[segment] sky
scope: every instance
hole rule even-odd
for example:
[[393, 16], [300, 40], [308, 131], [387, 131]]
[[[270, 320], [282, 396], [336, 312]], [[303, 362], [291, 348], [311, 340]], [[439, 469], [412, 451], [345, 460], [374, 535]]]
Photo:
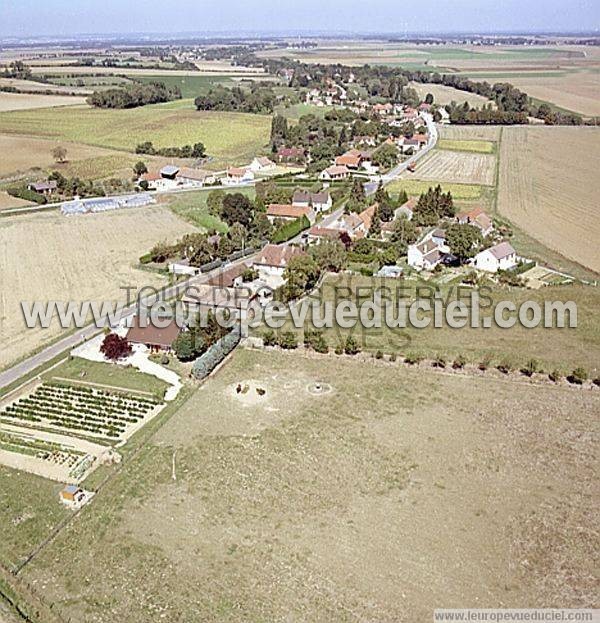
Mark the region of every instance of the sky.
[[22, 37], [44, 35], [67, 35], [95, 33], [173, 33], [266, 32], [270, 33], [295, 31], [310, 32], [369, 32], [406, 33], [465, 32], [595, 31], [600, 29], [600, 0], [219, 0], [0, 0], [0, 37]]

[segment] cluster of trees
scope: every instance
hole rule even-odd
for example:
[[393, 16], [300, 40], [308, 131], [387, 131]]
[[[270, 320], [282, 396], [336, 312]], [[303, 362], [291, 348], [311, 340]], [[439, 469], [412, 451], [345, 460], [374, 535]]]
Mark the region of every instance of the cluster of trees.
[[137, 144], [135, 151], [138, 154], [157, 155], [167, 157], [196, 158], [202, 158], [206, 157], [205, 145], [201, 142], [194, 143], [193, 145], [187, 145], [180, 147], [171, 147], [155, 148], [151, 140]]
[[483, 238], [479, 229], [469, 224], [451, 224], [445, 229], [446, 235], [446, 240], [452, 254], [455, 255], [461, 264], [465, 262], [479, 252], [483, 243]]
[[217, 321], [213, 313], [209, 311], [205, 323], [197, 322], [186, 330], [181, 332], [173, 343], [173, 349], [178, 359], [185, 362], [194, 360], [207, 350], [211, 346], [219, 341], [227, 332]]
[[1, 75], [6, 78], [11, 78], [23, 80], [28, 80], [32, 78], [32, 72], [29, 66], [24, 63], [25, 62], [19, 60], [15, 60], [10, 63], [4, 70]]
[[159, 82], [143, 83], [136, 82], [119, 88], [113, 88], [101, 91], [95, 91], [89, 96], [87, 100], [90, 105], [101, 108], [114, 108], [121, 109], [132, 108], [150, 104], [165, 102], [181, 98], [181, 92], [178, 86], [172, 86], [168, 87], [163, 83]]
[[440, 184], [434, 188], [429, 188], [427, 192], [421, 194], [413, 213], [413, 219], [416, 225], [423, 226], [432, 226], [437, 224], [442, 218], [454, 216], [454, 206], [451, 192], [443, 193]]
[[228, 88], [220, 86], [210, 89], [206, 95], [202, 95], [195, 98], [195, 105], [197, 110], [212, 111], [230, 111], [254, 113], [272, 113], [276, 102], [277, 98], [273, 90], [269, 87], [265, 87], [258, 84], [253, 84], [250, 89], [243, 89], [239, 87]]
[[485, 105], [479, 109], [471, 106], [466, 102], [461, 105], [451, 102], [446, 108], [450, 118], [451, 123], [460, 124], [491, 125], [503, 125], [528, 124], [528, 113], [524, 111], [506, 111], [493, 108], [491, 104]]

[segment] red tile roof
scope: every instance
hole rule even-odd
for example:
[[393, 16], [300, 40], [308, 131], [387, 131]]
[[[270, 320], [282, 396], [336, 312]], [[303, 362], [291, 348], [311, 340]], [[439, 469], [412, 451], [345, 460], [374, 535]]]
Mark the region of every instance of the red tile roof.
[[303, 216], [310, 214], [310, 207], [301, 207], [285, 204], [271, 204], [267, 207], [266, 216], [285, 218], [300, 218]]

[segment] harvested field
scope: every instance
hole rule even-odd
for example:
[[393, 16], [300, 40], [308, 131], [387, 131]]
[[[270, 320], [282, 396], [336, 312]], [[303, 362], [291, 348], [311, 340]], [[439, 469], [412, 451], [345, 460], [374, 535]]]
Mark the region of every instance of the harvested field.
[[461, 140], [473, 140], [496, 141], [500, 139], [501, 128], [498, 126], [472, 126], [450, 125], [438, 125], [440, 132], [440, 139]]
[[33, 203], [10, 195], [4, 191], [0, 191], [0, 210], [8, 208], [20, 207], [24, 207], [34, 205]]
[[49, 90], [68, 94], [75, 92], [82, 95], [82, 96], [92, 92], [91, 90], [81, 88], [74, 86], [63, 86], [61, 85], [38, 82], [31, 80], [24, 80], [0, 77], [0, 86], [5, 87], [14, 87], [25, 92], [36, 91], [43, 93]]
[[[510, 607], [559, 603], [567, 607], [590, 607], [596, 600], [594, 574], [598, 564], [598, 516], [589, 503], [596, 485], [594, 456], [598, 451], [589, 414], [599, 409], [599, 392], [577, 390], [355, 362], [347, 358], [311, 359], [294, 354], [240, 351], [173, 416], [135, 458], [97, 495], [92, 505], [20, 573], [23, 579], [35, 585], [64, 619], [95, 621], [281, 621], [429, 621], [436, 606], [459, 607], [469, 602]], [[232, 387], [239, 383], [266, 391], [261, 400], [239, 399]], [[318, 380], [332, 389], [316, 396], [307, 390]]]
[[61, 107], [85, 104], [85, 97], [54, 95], [44, 95], [4, 92], [0, 92], [0, 112], [55, 107]]
[[49, 329], [27, 329], [21, 314], [20, 301], [44, 301], [123, 300], [124, 294], [119, 287], [131, 285], [158, 285], [163, 281], [157, 275], [134, 268], [139, 257], [157, 242], [166, 239], [173, 240], [195, 229], [166, 208], [158, 206], [67, 218], [56, 213], [41, 213], [24, 216], [12, 216], [0, 219], [0, 332], [4, 341], [0, 358], [0, 368], [49, 342], [60, 334], [61, 330], [55, 321]]
[[442, 150], [435, 150], [418, 164], [416, 170], [412, 175], [416, 179], [469, 184], [475, 184], [493, 186], [495, 176], [495, 159], [494, 155]]
[[498, 209], [501, 215], [507, 217], [528, 234], [553, 250], [595, 271], [600, 273], [600, 254], [598, 250], [598, 239], [600, 235], [600, 219], [598, 199], [600, 192], [600, 180], [597, 169], [597, 163], [600, 159], [600, 130], [595, 128], [551, 127], [532, 127], [522, 128], [510, 127], [503, 130], [500, 154], [500, 165], [498, 197]]
[[169, 104], [148, 106], [124, 110], [106, 110], [81, 107], [70, 109], [48, 109], [36, 111], [20, 111], [0, 113], [0, 133], [26, 135], [70, 141], [103, 147], [134, 151], [137, 144], [150, 139], [156, 147], [183, 146], [199, 141], [205, 144], [207, 152], [223, 164], [247, 164], [269, 140], [270, 117], [265, 115], [213, 112], [201, 112], [189, 109], [171, 108]]

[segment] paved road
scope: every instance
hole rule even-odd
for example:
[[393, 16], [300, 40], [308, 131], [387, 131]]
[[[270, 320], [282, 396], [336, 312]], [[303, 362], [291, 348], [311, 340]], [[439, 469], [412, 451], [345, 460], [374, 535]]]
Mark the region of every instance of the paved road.
[[[0, 388], [5, 387], [66, 351], [70, 350], [98, 333], [100, 329], [93, 323], [63, 338], [34, 355], [0, 373]], [[201, 284], [217, 274], [224, 267], [220, 267], [206, 273], [199, 275], [165, 288], [159, 296], [164, 299], [173, 299], [183, 292], [188, 285]], [[137, 308], [137, 303], [121, 310], [118, 320], [122, 320], [134, 314]], [[226, 269], [251, 260], [256, 256], [250, 255], [225, 265]], [[143, 303], [150, 304], [158, 299], [157, 295], [143, 297]]]
[[[432, 116], [427, 113], [422, 113], [422, 117], [427, 126], [429, 136], [427, 145], [407, 160], [399, 164], [387, 173], [380, 177], [384, 186], [390, 183], [406, 170], [411, 163], [415, 163], [426, 155], [429, 151], [435, 147], [438, 139], [438, 132]], [[372, 181], [365, 184], [365, 191], [367, 195], [375, 194], [380, 181]]]

